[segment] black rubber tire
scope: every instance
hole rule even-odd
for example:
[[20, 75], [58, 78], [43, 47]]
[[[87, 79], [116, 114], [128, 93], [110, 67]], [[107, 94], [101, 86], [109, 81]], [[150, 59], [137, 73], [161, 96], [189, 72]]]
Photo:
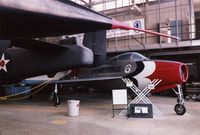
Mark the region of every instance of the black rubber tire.
[[56, 106], [61, 104], [60, 96], [59, 98], [58, 94], [54, 93], [53, 96], [53, 100], [52, 98], [54, 106], [56, 107], [58, 107]]
[[185, 106], [180, 104], [176, 104], [174, 108], [174, 112], [175, 111], [177, 115], [184, 115], [186, 111], [186, 110]]

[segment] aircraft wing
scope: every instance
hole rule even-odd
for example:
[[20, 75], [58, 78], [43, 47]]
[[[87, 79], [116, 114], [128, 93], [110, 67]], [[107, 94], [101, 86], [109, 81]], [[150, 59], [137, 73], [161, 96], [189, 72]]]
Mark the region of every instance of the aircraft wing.
[[16, 38], [33, 37], [43, 37], [54, 36], [65, 35], [69, 34], [82, 33], [99, 30], [106, 29], [111, 29], [111, 23], [112, 19], [90, 9], [80, 5], [68, 0], [9, 0], [0, 0], [0, 37], [4, 39]]
[[58, 80], [53, 80], [48, 82], [47, 80], [26, 80], [22, 82], [29, 85], [38, 84], [40, 84], [45, 82], [52, 83], [63, 84], [67, 86], [86, 86], [84, 85], [90, 86], [95, 84], [91, 84], [94, 83], [96, 84], [97, 82], [104, 81], [110, 81], [122, 79], [122, 77], [118, 76], [116, 77], [103, 77], [87, 78], [74, 79]]
[[8, 39], [25, 38], [46, 37], [66, 35], [70, 34], [83, 33], [95, 31], [100, 30], [115, 29], [136, 30], [161, 36], [168, 37], [175, 39], [179, 39], [176, 37], [160, 33], [142, 29], [131, 27], [127, 25], [112, 19], [97, 12], [68, 0], [8, 0], [0, 0], [0, 39]]
[[87, 82], [98, 81], [102, 81], [106, 80], [104, 81], [108, 80], [121, 79], [123, 78], [121, 77], [117, 76], [119, 77], [101, 77], [89, 78], [85, 78], [81, 79], [83, 78], [77, 79], [64, 80], [54, 81], [56, 84], [56, 82], [61, 83], [67, 83], [82, 82]]

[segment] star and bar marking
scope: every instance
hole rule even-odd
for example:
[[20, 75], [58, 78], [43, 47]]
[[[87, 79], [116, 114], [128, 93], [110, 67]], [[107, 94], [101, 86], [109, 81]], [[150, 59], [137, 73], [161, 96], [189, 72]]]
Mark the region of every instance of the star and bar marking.
[[0, 70], [5, 70], [3, 71], [7, 72], [7, 67], [6, 66], [7, 64], [10, 60], [5, 59], [5, 58], [4, 54], [3, 54], [0, 60]]

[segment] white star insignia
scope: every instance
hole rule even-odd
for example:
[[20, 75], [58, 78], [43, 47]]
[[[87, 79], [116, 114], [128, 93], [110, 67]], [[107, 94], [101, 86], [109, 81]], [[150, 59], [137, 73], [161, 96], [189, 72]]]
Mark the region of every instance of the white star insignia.
[[0, 70], [2, 70], [3, 69], [6, 73], [7, 71], [6, 64], [11, 60], [6, 60], [4, 54], [3, 54], [0, 60]]

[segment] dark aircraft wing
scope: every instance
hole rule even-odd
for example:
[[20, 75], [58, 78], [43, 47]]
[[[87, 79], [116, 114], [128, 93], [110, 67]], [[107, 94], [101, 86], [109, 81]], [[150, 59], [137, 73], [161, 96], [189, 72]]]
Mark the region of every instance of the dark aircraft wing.
[[0, 39], [8, 39], [23, 38], [46, 37], [64, 35], [90, 32], [100, 30], [113, 29], [117, 29], [136, 30], [145, 32], [161, 36], [168, 37], [175, 39], [178, 37], [175, 37], [160, 33], [142, 29], [131, 27], [127, 25], [112, 19], [94, 11], [85, 7], [68, 0], [8, 0], [0, 0]]
[[[53, 80], [48, 82], [51, 83], [75, 83], [73, 84], [77, 83], [76, 84], [83, 82], [88, 82], [97, 81], [101, 81], [106, 80], [104, 81], [108, 80], [121, 79], [123, 78], [121, 77], [98, 77], [94, 78], [87, 78], [73, 79], [59, 80]], [[43, 81], [45, 80], [34, 80], [36, 81], [29, 80], [25, 80], [25, 83], [29, 84], [34, 83], [35, 84], [39, 84], [44, 82], [48, 80]]]
[[68, 0], [16, 0], [0, 0], [0, 37], [4, 39], [16, 38], [18, 37], [22, 38], [27, 37], [43, 37], [63, 35], [87, 32], [105, 29], [110, 29], [111, 27], [112, 19], [85, 7], [77, 4]]
[[83, 79], [79, 78], [81, 79], [76, 79], [64, 80], [54, 81], [56, 84], [56, 82], [61, 83], [69, 83], [84, 82], [89, 82], [96, 81], [111, 80], [118, 79], [122, 79], [122, 77], [97, 77], [95, 78], [85, 78]]
[[[109, 89], [114, 87], [116, 88], [120, 88], [125, 86], [125, 84], [122, 80], [122, 77], [121, 76], [113, 77], [109, 76], [111, 77], [102, 77], [86, 78], [82, 79], [66, 80], [62, 80], [58, 81], [58, 84], [62, 84], [66, 87], [74, 86], [77, 87], [84, 87], [97, 89], [101, 88], [102, 89]], [[56, 83], [55, 81], [54, 83]]]
[[[112, 81], [122, 79], [122, 77], [118, 76], [116, 77], [103, 77], [87, 78], [74, 79], [58, 80], [53, 80], [48, 82], [48, 83], [52, 83], [63, 84], [66, 86], [92, 86], [102, 81]], [[46, 82], [47, 80], [46, 81], [34, 80], [35, 81], [31, 80], [25, 80], [23, 83], [31, 85], [36, 84], [40, 84]]]

